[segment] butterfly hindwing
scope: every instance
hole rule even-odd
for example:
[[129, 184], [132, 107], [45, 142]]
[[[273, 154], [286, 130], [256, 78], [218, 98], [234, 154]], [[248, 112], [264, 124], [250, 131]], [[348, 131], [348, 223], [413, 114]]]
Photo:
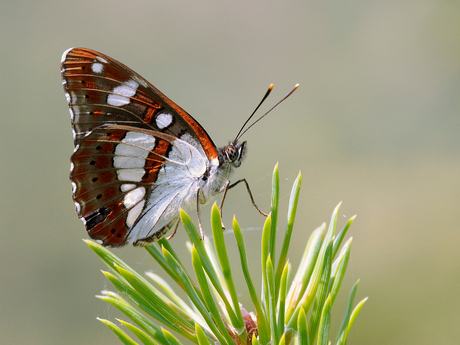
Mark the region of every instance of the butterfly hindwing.
[[145, 203], [145, 199], [148, 186], [144, 182], [148, 177], [156, 175], [160, 166], [164, 160], [165, 155], [170, 146], [168, 142], [143, 133], [139, 133], [135, 127], [133, 130], [98, 127], [81, 140], [71, 158], [72, 166], [70, 177], [74, 185], [74, 200], [77, 206], [78, 215], [84, 222], [87, 230], [91, 237], [102, 240], [104, 244], [121, 245], [125, 239], [130, 228], [141, 213]]
[[[181, 203], [189, 192], [194, 180], [203, 174], [206, 168], [206, 159], [200, 151], [185, 141], [166, 134], [125, 126], [109, 125], [96, 128], [81, 140], [71, 158], [72, 166], [70, 175], [74, 188], [74, 199], [79, 217], [83, 220], [90, 237], [101, 240], [104, 245], [117, 246], [122, 245], [129, 241], [141, 241], [145, 238], [161, 237], [177, 223], [178, 218], [177, 211]], [[187, 164], [195, 168], [191, 171]]]

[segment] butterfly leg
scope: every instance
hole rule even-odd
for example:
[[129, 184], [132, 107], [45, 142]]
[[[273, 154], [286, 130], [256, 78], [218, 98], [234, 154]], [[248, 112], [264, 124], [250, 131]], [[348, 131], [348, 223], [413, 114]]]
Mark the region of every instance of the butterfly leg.
[[[223, 194], [219, 209], [222, 217], [222, 210], [224, 201], [228, 190], [238, 185], [239, 183], [244, 182], [252, 203], [255, 208], [259, 211], [259, 213], [266, 217], [269, 215], [267, 214], [260, 209], [255, 202], [247, 180], [244, 178], [241, 179], [232, 184], [231, 185], [229, 180], [227, 180], [223, 188]], [[225, 227], [222, 221], [222, 227], [225, 231]]]
[[223, 222], [223, 215], [222, 217], [223, 211], [223, 205], [227, 192], [229, 188], [230, 183], [230, 179], [229, 181], [228, 179], [223, 187], [223, 194], [221, 202], [219, 206], [219, 210], [221, 217], [221, 225], [223, 230], [225, 230], [225, 226]]
[[168, 241], [173, 238], [177, 231], [178, 227], [180, 223], [180, 222], [179, 220], [176, 224], [175, 228], [172, 234], [166, 238]]

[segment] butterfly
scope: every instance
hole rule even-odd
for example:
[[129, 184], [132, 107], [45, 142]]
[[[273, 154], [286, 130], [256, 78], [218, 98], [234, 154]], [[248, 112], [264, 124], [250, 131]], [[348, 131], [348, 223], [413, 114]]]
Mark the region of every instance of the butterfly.
[[[70, 176], [74, 201], [78, 215], [84, 223], [89, 236], [105, 246], [118, 247], [131, 243], [135, 246], [144, 246], [156, 241], [176, 230], [180, 220], [179, 209], [185, 206], [196, 205], [199, 216], [199, 205], [207, 202], [212, 196], [223, 193], [220, 210], [227, 191], [241, 182], [245, 183], [254, 206], [263, 214], [255, 203], [246, 180], [242, 179], [230, 185], [229, 179], [234, 169], [240, 166], [246, 155], [247, 143], [238, 140], [254, 123], [243, 131], [254, 112], [247, 120], [234, 140], [222, 148], [217, 148], [204, 128], [191, 116], [141, 76], [117, 60], [88, 48], [71, 48], [64, 52], [61, 61], [62, 81], [70, 112], [75, 149], [71, 157], [71, 169]], [[272, 84], [269, 89], [257, 108], [261, 105], [272, 89]], [[296, 89], [297, 85], [275, 107]]]

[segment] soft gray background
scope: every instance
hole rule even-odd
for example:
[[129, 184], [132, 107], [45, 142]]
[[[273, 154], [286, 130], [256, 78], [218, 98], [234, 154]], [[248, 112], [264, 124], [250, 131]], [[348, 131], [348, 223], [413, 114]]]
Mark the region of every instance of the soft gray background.
[[[361, 278], [357, 300], [370, 296], [351, 333], [349, 344], [460, 344], [459, 176], [460, 84], [460, 2], [430, 0], [392, 1], [111, 1], [3, 1], [0, 7], [0, 102], [1, 106], [0, 147], [0, 212], [2, 240], [0, 246], [0, 333], [3, 344], [113, 344], [119, 342], [95, 317], [113, 319], [118, 313], [93, 296], [110, 287], [99, 270], [105, 267], [81, 240], [87, 234], [74, 212], [68, 175], [72, 142], [68, 111], [60, 80], [59, 63], [62, 52], [72, 46], [85, 46], [104, 52], [135, 69], [200, 121], [219, 146], [233, 137], [271, 82], [276, 86], [265, 110], [296, 83], [302, 84], [297, 93], [244, 136], [249, 144], [249, 156], [234, 178], [247, 177], [262, 208], [269, 209], [270, 173], [279, 160], [282, 184], [282, 210], [286, 209], [290, 187], [299, 169], [303, 173], [303, 184], [292, 249], [292, 261], [295, 267], [310, 232], [323, 221], [328, 221], [335, 205], [342, 200], [340, 227], [354, 214], [359, 215], [349, 234], [354, 237], [347, 276], [333, 314], [335, 335], [351, 285]], [[255, 273], [260, 261], [258, 253], [262, 217], [252, 209], [243, 187], [231, 192], [224, 211], [227, 224], [236, 212], [254, 254], [252, 268]], [[125, 248], [115, 252], [142, 272], [159, 270], [143, 249]], [[184, 248], [185, 234], [181, 227], [172, 243], [179, 251]], [[253, 309], [242, 283], [240, 293], [247, 309]], [[283, 229], [285, 210], [279, 217]], [[207, 219], [209, 205], [202, 210]]]

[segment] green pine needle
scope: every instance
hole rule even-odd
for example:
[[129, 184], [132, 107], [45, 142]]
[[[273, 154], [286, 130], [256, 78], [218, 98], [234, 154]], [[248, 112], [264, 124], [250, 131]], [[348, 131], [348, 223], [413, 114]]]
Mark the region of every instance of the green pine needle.
[[[330, 344], [329, 338], [333, 306], [342, 284], [351, 251], [352, 238], [342, 243], [355, 217], [350, 218], [341, 231], [335, 236], [340, 203], [334, 210], [329, 226], [323, 224], [311, 233], [301, 260], [294, 273], [288, 257], [291, 238], [294, 233], [294, 225], [301, 185], [301, 173], [294, 182], [289, 202], [286, 225], [279, 257], [276, 261], [275, 252], [280, 193], [278, 164], [273, 171], [271, 201], [271, 213], [265, 220], [261, 236], [261, 266], [258, 278], [262, 281], [261, 292], [256, 291], [248, 265], [247, 248], [241, 228], [234, 217], [233, 230], [239, 253], [239, 266], [236, 259], [228, 257], [225, 238], [221, 225], [221, 215], [215, 203], [212, 208], [211, 214], [212, 244], [207, 237], [203, 239], [189, 216], [181, 209], [181, 220], [191, 242], [187, 244], [194, 272], [189, 273], [173, 247], [183, 252], [182, 244], [164, 239], [145, 248], [163, 271], [163, 275], [146, 272], [147, 279], [128, 266], [108, 249], [93, 241], [85, 241], [111, 270], [102, 272], [118, 292], [104, 291], [97, 297], [116, 307], [128, 317], [130, 321], [117, 320], [126, 331], [111, 321], [100, 319], [124, 344], [167, 345], [178, 345], [185, 341], [199, 345], [212, 344], [263, 345], [312, 344], [325, 345]], [[347, 308], [336, 338], [335, 345], [345, 345], [350, 331], [367, 298], [354, 305], [358, 282], [351, 289]], [[242, 271], [252, 303], [246, 306], [241, 305], [235, 285], [233, 272], [238, 269]], [[186, 300], [176, 293], [177, 288], [187, 295]], [[165, 276], [170, 277], [176, 286], [166, 283]], [[135, 341], [128, 332], [140, 341]]]

